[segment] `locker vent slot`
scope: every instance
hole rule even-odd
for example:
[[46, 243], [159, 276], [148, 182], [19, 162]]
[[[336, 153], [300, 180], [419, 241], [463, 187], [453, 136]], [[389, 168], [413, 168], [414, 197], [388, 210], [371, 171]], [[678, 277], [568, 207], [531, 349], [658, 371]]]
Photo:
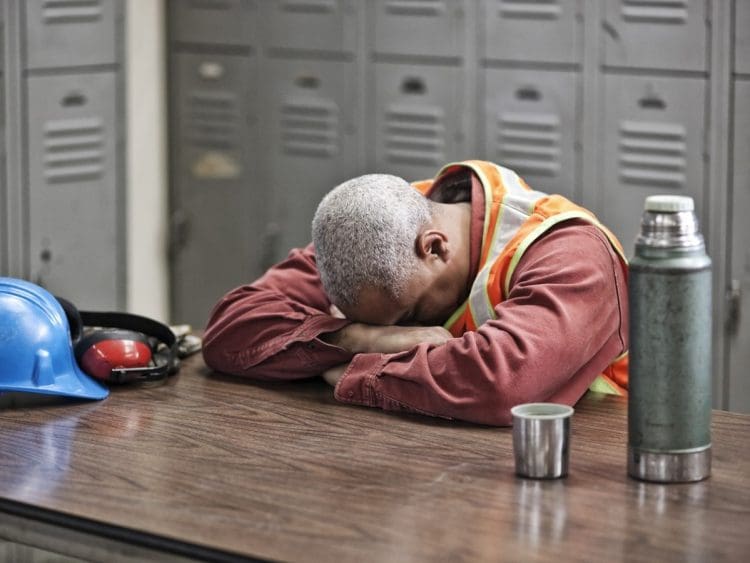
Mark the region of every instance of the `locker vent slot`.
[[687, 148], [685, 127], [681, 125], [639, 121], [624, 121], [620, 126], [619, 151], [619, 174], [622, 181], [628, 183], [648, 186], [682, 188], [686, 186]]
[[688, 0], [622, 0], [621, 9], [622, 16], [625, 21], [636, 22], [647, 22], [660, 24], [673, 23], [686, 23], [688, 16]]
[[79, 181], [96, 179], [103, 175], [104, 147], [104, 130], [103, 121], [99, 118], [80, 118], [50, 121], [44, 124], [43, 140], [44, 154], [43, 158], [45, 179], [50, 183]]
[[186, 0], [180, 0], [180, 4], [185, 3], [189, 4], [189, 9], [208, 10], [229, 10], [232, 6], [232, 0]]
[[426, 165], [440, 165], [444, 159], [444, 138], [445, 134], [444, 113], [441, 108], [423, 108], [414, 106], [392, 105], [386, 109], [385, 118], [385, 150], [386, 158], [389, 162], [398, 163]]
[[243, 123], [238, 108], [237, 100], [235, 95], [227, 92], [194, 92], [188, 97], [187, 120], [187, 137], [193, 146], [208, 149], [227, 150], [234, 149], [238, 144], [238, 128]]
[[333, 101], [305, 99], [286, 100], [281, 107], [281, 145], [284, 152], [288, 154], [316, 157], [329, 157], [338, 153], [339, 141], [339, 108]]
[[336, 9], [336, 0], [287, 0], [281, 3], [281, 9], [286, 12], [299, 13], [313, 13], [317, 14], [322, 13], [333, 13]]
[[44, 0], [42, 7], [42, 17], [46, 23], [81, 23], [95, 21], [102, 18], [102, 4], [101, 0]]
[[562, 9], [560, 5], [560, 0], [497, 0], [497, 11], [499, 16], [505, 18], [520, 18], [543, 19], [558, 19], [562, 13]]
[[427, 16], [438, 16], [445, 12], [446, 6], [445, 0], [388, 0], [385, 5], [385, 9], [386, 13], [394, 15]]
[[561, 141], [560, 120], [555, 114], [526, 113], [505, 113], [497, 115], [497, 151], [501, 163], [515, 170], [522, 175], [556, 176], [560, 171]]

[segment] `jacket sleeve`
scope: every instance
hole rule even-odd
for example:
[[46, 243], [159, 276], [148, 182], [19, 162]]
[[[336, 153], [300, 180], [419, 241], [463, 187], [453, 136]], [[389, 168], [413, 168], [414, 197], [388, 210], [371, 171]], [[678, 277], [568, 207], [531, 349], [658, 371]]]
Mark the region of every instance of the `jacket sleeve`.
[[299, 379], [318, 375], [330, 367], [350, 361], [352, 354], [317, 338], [320, 334], [337, 330], [346, 325], [349, 321], [332, 317], [328, 312], [331, 305], [322, 288], [315, 263], [313, 247], [310, 245], [304, 249], [292, 250], [287, 259], [268, 270], [265, 275], [255, 282], [232, 290], [220, 300], [211, 312], [204, 335], [203, 354], [206, 364], [213, 369], [226, 373], [266, 380], [282, 380]]
[[497, 318], [440, 346], [422, 344], [408, 351], [396, 354], [362, 354], [355, 356], [334, 391], [340, 401], [399, 411], [414, 412], [493, 425], [511, 424], [510, 407], [524, 402], [547, 401], [574, 404], [603, 369], [627, 347], [627, 305], [626, 272], [604, 236], [594, 226], [560, 226], [546, 235], [529, 248], [515, 271], [508, 298], [496, 307]]

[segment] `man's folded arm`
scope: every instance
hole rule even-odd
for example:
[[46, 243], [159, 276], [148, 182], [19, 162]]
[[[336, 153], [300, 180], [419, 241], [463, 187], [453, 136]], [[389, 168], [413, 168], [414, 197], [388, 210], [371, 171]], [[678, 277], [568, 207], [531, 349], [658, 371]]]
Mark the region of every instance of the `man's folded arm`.
[[268, 270], [265, 275], [254, 283], [236, 288], [223, 297], [211, 312], [204, 335], [203, 354], [206, 364], [213, 369], [226, 373], [268, 380], [288, 380], [316, 376], [328, 368], [351, 360], [352, 354], [341, 348], [327, 343], [318, 337], [322, 334], [338, 330], [347, 325], [349, 321], [329, 315], [330, 304], [322, 288], [315, 264], [314, 253], [310, 245], [304, 249], [293, 250], [287, 259]]
[[494, 425], [506, 425], [511, 422], [510, 407], [523, 402], [550, 401], [573, 404], [581, 397], [596, 376], [626, 347], [627, 295], [624, 274], [616, 256], [602, 235], [592, 227], [557, 228], [532, 246], [518, 265], [509, 297], [496, 308], [497, 318], [482, 325], [478, 330], [438, 345], [422, 344], [398, 354], [360, 354], [355, 357], [335, 388], [336, 397], [341, 401], [409, 412], [415, 412]]

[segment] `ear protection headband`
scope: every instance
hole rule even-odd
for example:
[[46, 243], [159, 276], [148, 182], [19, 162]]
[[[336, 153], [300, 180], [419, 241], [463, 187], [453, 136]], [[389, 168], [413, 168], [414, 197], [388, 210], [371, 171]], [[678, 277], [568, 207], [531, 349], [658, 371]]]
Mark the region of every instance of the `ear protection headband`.
[[[80, 311], [70, 302], [63, 298], [57, 297], [68, 318], [75, 358], [83, 371], [95, 378], [110, 383], [124, 383], [136, 381], [149, 381], [161, 379], [179, 370], [179, 361], [177, 355], [177, 338], [168, 326], [143, 316], [126, 313]], [[84, 333], [84, 327], [105, 327], [97, 329]]]

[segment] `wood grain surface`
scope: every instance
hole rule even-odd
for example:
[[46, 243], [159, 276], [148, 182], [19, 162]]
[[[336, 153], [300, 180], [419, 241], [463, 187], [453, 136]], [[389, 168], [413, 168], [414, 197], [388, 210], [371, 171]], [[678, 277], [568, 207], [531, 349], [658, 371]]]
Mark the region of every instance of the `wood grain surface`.
[[5, 406], [0, 412], [0, 498], [6, 504], [58, 515], [72, 529], [84, 522], [131, 532], [134, 541], [156, 537], [201, 548], [202, 557], [209, 553], [288, 561], [722, 561], [744, 561], [750, 557], [750, 416], [713, 412], [713, 474], [709, 480], [695, 484], [663, 485], [637, 482], [626, 476], [626, 400], [590, 393], [577, 406], [573, 420], [569, 478], [552, 481], [525, 480], [514, 476], [510, 429], [485, 427], [418, 416], [401, 416], [335, 403], [331, 388], [319, 379], [290, 384], [262, 385], [211, 373], [195, 355], [166, 384], [115, 388], [103, 402], [44, 402], [38, 405]]

